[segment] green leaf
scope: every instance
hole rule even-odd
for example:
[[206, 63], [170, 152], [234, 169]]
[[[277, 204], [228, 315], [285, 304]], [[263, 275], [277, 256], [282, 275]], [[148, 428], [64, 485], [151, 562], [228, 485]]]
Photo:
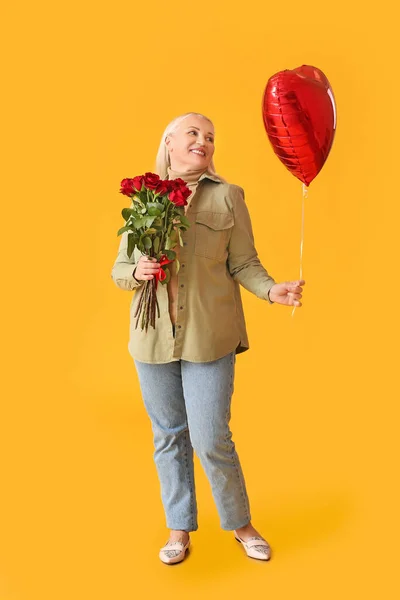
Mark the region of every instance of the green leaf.
[[147, 204], [147, 208], [150, 215], [155, 215], [156, 213], [158, 217], [164, 209], [164, 205], [158, 202], [150, 202], [148, 203]]
[[134, 234], [128, 234], [127, 249], [127, 254], [130, 259], [135, 246], [135, 238]]
[[146, 236], [146, 237], [143, 238], [143, 242], [144, 246], [146, 249], [150, 249], [152, 246], [152, 242], [151, 238]]
[[170, 232], [170, 237], [173, 243], [174, 241], [175, 245], [178, 241], [178, 233], [176, 229], [172, 229], [171, 234]]
[[153, 247], [156, 254], [159, 252], [160, 243], [160, 239], [159, 237], [155, 237], [153, 243]]
[[156, 218], [155, 216], [149, 216], [147, 217], [146, 218], [146, 227], [151, 227], [153, 223]]
[[133, 227], [134, 226], [124, 226], [118, 230], [117, 235], [118, 236], [122, 234], [126, 231], [132, 231]]
[[191, 225], [189, 220], [188, 220], [186, 216], [182, 215], [180, 215], [180, 219], [181, 223], [187, 226], [187, 227], [191, 227], [189, 226]]
[[161, 282], [165, 285], [169, 283], [170, 279], [170, 272], [168, 267], [165, 267], [166, 278]]
[[145, 204], [147, 203], [147, 190], [145, 189], [143, 190], [141, 190], [138, 194], [137, 192], [137, 197], [140, 203]]
[[166, 249], [165, 252], [165, 254], [169, 260], [174, 260], [176, 257], [176, 252], [172, 250]]
[[178, 273], [180, 268], [180, 261], [177, 259], [175, 259], [176, 265], [176, 273]]
[[150, 208], [148, 208], [148, 214], [151, 216], [155, 216], [159, 217], [161, 215], [161, 211], [159, 209], [152, 207]]
[[181, 231], [178, 229], [179, 242], [181, 246], [183, 246], [183, 242], [181, 234]]
[[176, 243], [168, 236], [165, 241], [165, 249], [168, 250], [172, 247], [175, 247]]
[[121, 214], [125, 221], [126, 221], [130, 218], [129, 217], [133, 215], [135, 211], [131, 208], [123, 208]]
[[146, 229], [144, 233], [147, 235], [151, 235], [157, 233], [157, 230], [154, 228], [150, 228]]
[[140, 219], [136, 219], [133, 224], [136, 229], [138, 229], [145, 226], [145, 218], [138, 218]]

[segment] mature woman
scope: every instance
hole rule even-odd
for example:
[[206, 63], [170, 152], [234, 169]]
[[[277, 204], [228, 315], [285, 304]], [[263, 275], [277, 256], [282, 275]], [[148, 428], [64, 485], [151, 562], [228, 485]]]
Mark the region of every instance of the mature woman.
[[[135, 327], [136, 320], [133, 316], [137, 305], [139, 294], [134, 294], [131, 303], [130, 337], [128, 347], [137, 371], [144, 404], [151, 422], [154, 439], [154, 459], [160, 483], [162, 500], [170, 536], [158, 555], [165, 564], [182, 562], [190, 545], [190, 532], [198, 529], [193, 460], [193, 450], [197, 454], [208, 478], [219, 515], [222, 529], [232, 531], [236, 540], [242, 544], [248, 556], [263, 560], [270, 559], [271, 547], [251, 523], [250, 507], [244, 477], [229, 425], [237, 354], [248, 350], [249, 346], [239, 284], [266, 302], [300, 307], [304, 280], [276, 283], [261, 264], [255, 247], [250, 217], [244, 198], [244, 188], [228, 182], [216, 173], [213, 161], [215, 134], [212, 122], [200, 113], [186, 113], [173, 120], [163, 133], [156, 161], [156, 171], [162, 179], [182, 178], [191, 190], [185, 213], [191, 225], [183, 235], [183, 246], [176, 246], [181, 268], [176, 274], [175, 263], [171, 263], [171, 277], [167, 286], [159, 285], [157, 291], [160, 313], [155, 329], [150, 327], [147, 332]], [[130, 291], [140, 287], [145, 281], [153, 278], [160, 267], [156, 260], [141, 255], [136, 248], [130, 259], [126, 254], [128, 234], [124, 232], [111, 276], [119, 288]]]

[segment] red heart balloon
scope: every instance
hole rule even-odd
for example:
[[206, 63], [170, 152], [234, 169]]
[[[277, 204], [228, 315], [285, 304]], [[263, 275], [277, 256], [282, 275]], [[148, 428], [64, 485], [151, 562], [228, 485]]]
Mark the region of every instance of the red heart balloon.
[[321, 70], [315, 67], [307, 65], [303, 65], [295, 69], [280, 71], [271, 77], [268, 81], [263, 94], [262, 109], [264, 126], [275, 153], [288, 170], [307, 186], [310, 184], [323, 167], [332, 146], [336, 128], [336, 105], [332, 89], [327, 78]]

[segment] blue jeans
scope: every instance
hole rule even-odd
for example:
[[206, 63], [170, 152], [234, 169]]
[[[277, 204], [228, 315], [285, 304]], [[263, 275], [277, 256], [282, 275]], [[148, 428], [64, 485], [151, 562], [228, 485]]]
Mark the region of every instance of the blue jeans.
[[151, 421], [155, 451], [153, 455], [160, 483], [162, 501], [166, 517], [167, 529], [194, 531], [198, 529], [193, 458], [193, 450], [199, 458], [210, 484], [218, 512], [222, 529], [233, 530], [246, 525], [251, 521], [249, 502], [242, 470], [229, 427], [236, 355], [235, 351], [215, 361], [203, 363], [195, 363], [183, 360], [162, 364], [149, 364], [134, 360], [146, 410]]

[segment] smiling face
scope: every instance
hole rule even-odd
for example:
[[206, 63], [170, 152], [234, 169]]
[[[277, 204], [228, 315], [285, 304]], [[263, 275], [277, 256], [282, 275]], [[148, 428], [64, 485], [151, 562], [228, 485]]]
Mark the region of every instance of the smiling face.
[[167, 136], [165, 141], [168, 149], [172, 169], [178, 171], [185, 171], [193, 169], [202, 169], [206, 170], [212, 159], [214, 152], [214, 129], [212, 124], [205, 118], [196, 116], [188, 116], [180, 122], [177, 129], [174, 133]]

